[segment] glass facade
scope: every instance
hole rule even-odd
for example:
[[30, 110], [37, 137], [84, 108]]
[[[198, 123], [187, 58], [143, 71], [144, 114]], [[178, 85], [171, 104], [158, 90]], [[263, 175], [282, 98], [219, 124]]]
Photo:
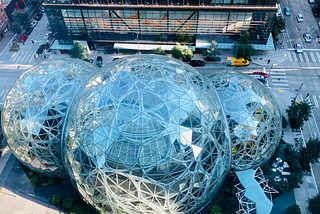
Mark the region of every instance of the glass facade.
[[71, 179], [85, 200], [97, 209], [109, 213], [193, 213], [202, 208], [209, 202], [220, 187], [230, 169], [231, 163], [231, 154], [230, 141], [227, 122], [220, 102], [212, 83], [188, 65], [172, 58], [155, 55], [137, 55], [120, 59], [105, 66], [82, 85], [69, 109], [68, 117], [64, 125], [63, 150], [64, 163]]
[[11, 150], [18, 160], [32, 170], [50, 176], [66, 176], [62, 163], [60, 142], [62, 126], [66, 112], [76, 90], [81, 83], [91, 72], [95, 71], [95, 67], [90, 64], [83, 61], [68, 58], [67, 60], [62, 59], [46, 61], [32, 67], [19, 78], [14, 84], [6, 97], [2, 113], [2, 128], [8, 144]]
[[276, 6], [265, 7], [245, 6], [239, 5], [233, 1], [237, 6], [231, 5], [217, 8], [217, 6], [203, 8], [180, 6], [176, 8], [168, 6], [166, 7], [153, 7], [140, 5], [136, 7], [130, 6], [112, 6], [96, 4], [94, 7], [87, 4], [73, 5], [64, 4], [58, 5], [50, 3], [45, 5], [47, 15], [51, 29], [56, 33], [56, 38], [62, 40], [73, 40], [71, 39], [86, 40], [94, 43], [104, 42], [108, 42], [112, 43], [122, 41], [136, 43], [137, 37], [142, 42], [172, 43], [179, 42], [183, 42], [193, 46], [197, 40], [210, 42], [215, 39], [218, 43], [225, 43], [234, 42], [240, 34], [247, 32], [251, 34], [252, 44], [265, 44], [269, 35], [273, 28], [273, 20], [277, 10]]
[[230, 130], [230, 135], [232, 147], [232, 167], [237, 170], [241, 170], [254, 169], [263, 165], [272, 156], [279, 144], [282, 132], [282, 121], [280, 109], [274, 97], [267, 87], [257, 80], [245, 74], [233, 71], [215, 71], [209, 77], [215, 86], [224, 109], [228, 122]]

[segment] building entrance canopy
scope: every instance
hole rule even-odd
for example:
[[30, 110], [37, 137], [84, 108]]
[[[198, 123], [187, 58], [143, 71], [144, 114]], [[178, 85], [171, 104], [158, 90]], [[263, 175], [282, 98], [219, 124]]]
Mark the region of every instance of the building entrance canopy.
[[[129, 44], [121, 43], [115, 43], [114, 45], [114, 49], [122, 49], [145, 50], [151, 50], [160, 47], [164, 50], [169, 51], [176, 45], [169, 45], [151, 44], [133, 44], [127, 43]], [[186, 46], [181, 46], [181, 48], [191, 48], [192, 51], [196, 50], [194, 46], [190, 47]]]

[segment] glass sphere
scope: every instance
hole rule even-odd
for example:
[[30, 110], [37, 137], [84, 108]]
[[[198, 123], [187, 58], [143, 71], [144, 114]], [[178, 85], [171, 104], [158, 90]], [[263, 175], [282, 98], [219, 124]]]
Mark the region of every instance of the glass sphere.
[[70, 110], [64, 133], [63, 158], [68, 172], [74, 184], [85, 199], [98, 210], [110, 213], [193, 213], [202, 208], [209, 202], [220, 187], [229, 171], [231, 162], [230, 142], [227, 123], [221, 104], [212, 84], [205, 78], [188, 65], [172, 58], [156, 55], [137, 55], [120, 59], [105, 66], [88, 81], [83, 84], [75, 98]]
[[6, 97], [2, 114], [2, 120], [3, 130], [7, 141], [14, 155], [25, 165], [32, 170], [50, 176], [66, 176], [61, 158], [61, 132], [65, 114], [72, 99], [78, 87], [89, 74], [96, 70], [94, 66], [81, 60], [73, 59], [68, 59], [62, 59], [45, 61], [30, 68], [19, 78], [15, 82]]
[[232, 148], [232, 167], [237, 170], [243, 170], [260, 167], [273, 155], [279, 144], [282, 131], [282, 121], [280, 109], [274, 97], [268, 88], [260, 82], [248, 75], [234, 71], [217, 71], [208, 76], [215, 86], [224, 109], [227, 119], [229, 125]]

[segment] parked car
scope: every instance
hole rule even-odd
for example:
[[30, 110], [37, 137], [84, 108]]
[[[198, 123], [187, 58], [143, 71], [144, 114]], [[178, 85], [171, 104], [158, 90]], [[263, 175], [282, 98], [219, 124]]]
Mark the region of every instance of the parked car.
[[101, 65], [103, 61], [102, 57], [100, 56], [98, 56], [97, 59], [97, 64]]
[[205, 61], [202, 55], [198, 54], [197, 54], [193, 56], [190, 62], [190, 65], [194, 67], [195, 66], [203, 66], [205, 65]]
[[309, 33], [305, 33], [304, 32], [303, 37], [305, 41], [305, 42], [309, 43], [313, 42], [312, 41], [311, 37]]
[[44, 37], [46, 39], [50, 39], [52, 35], [52, 32], [50, 31], [46, 33]]
[[301, 14], [299, 14], [295, 17], [297, 18], [297, 22], [303, 22], [303, 15]]
[[44, 14], [40, 13], [36, 15], [38, 16], [35, 17], [35, 20], [40, 21], [43, 15]]
[[295, 45], [295, 49], [296, 53], [302, 53], [303, 52], [302, 45], [300, 43], [296, 43]]
[[284, 10], [286, 16], [290, 16], [291, 14], [291, 12], [290, 7], [286, 7]]
[[313, 0], [308, 0], [310, 4], [312, 4], [316, 1]]
[[38, 24], [38, 22], [34, 20], [34, 22], [33, 20], [30, 24], [30, 27], [33, 28]]
[[315, 17], [318, 17], [320, 13], [319, 7], [315, 6], [312, 8], [312, 12]]
[[23, 43], [25, 42], [28, 37], [27, 35], [22, 35], [24, 36], [20, 37], [20, 42]]
[[45, 11], [44, 7], [41, 7], [40, 10], [41, 13], [44, 13]]
[[30, 35], [32, 33], [33, 29], [34, 28], [28, 28], [25, 33], [25, 35]]

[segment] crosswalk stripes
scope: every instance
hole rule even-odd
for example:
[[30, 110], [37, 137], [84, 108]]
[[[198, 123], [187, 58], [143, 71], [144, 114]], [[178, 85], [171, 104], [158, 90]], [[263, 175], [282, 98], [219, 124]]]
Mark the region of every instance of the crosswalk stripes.
[[316, 54], [319, 61], [320, 63], [320, 54], [317, 52]]
[[306, 52], [303, 52], [303, 54], [305, 58], [306, 62], [310, 62], [308, 56]]
[[317, 100], [315, 95], [313, 95], [314, 103], [316, 107], [319, 107], [319, 104]]
[[300, 61], [300, 62], [304, 62], [302, 55], [303, 54], [298, 54]]
[[312, 62], [316, 62], [315, 58], [313, 54], [313, 52], [308, 53], [310, 54], [311, 60]]
[[297, 61], [297, 57], [295, 53], [293, 53], [293, 57], [294, 61]]
[[269, 85], [276, 89], [289, 89], [289, 86], [288, 81], [286, 75], [286, 73], [274, 72], [272, 72], [270, 76], [270, 78], [272, 85], [269, 83]]
[[12, 60], [12, 62], [18, 63], [19, 62], [32, 62], [33, 58], [34, 60], [35, 51], [21, 51], [15, 55]]
[[289, 51], [287, 55], [289, 60], [291, 63], [292, 61], [292, 57], [290, 52]]

